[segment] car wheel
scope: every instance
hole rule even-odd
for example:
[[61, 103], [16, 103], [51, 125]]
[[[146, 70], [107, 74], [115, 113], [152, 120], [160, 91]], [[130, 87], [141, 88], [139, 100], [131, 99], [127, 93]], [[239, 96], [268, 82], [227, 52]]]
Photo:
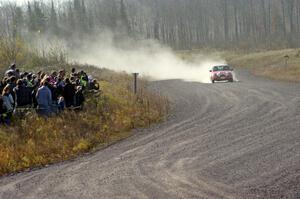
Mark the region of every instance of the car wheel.
[[234, 82], [233, 79], [230, 79], [229, 82]]
[[215, 81], [214, 80], [211, 81], [214, 85]]

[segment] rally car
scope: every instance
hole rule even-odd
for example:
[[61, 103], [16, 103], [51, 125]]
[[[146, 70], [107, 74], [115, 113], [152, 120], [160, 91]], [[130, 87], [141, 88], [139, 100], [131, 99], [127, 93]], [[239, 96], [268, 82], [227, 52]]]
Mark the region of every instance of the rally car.
[[221, 65], [219, 66], [214, 66], [210, 72], [210, 78], [212, 83], [215, 83], [217, 81], [226, 81], [233, 82], [233, 69], [229, 68], [231, 67], [227, 65]]

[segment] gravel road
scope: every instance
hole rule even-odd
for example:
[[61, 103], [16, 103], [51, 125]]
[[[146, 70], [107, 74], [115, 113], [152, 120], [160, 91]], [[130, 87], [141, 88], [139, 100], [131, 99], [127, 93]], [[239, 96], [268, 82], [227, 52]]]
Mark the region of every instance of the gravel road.
[[155, 199], [182, 198], [294, 198], [300, 199], [300, 84], [278, 82], [257, 78], [243, 72], [238, 74], [242, 82], [231, 83], [204, 84], [193, 82], [185, 82], [178, 80], [161, 81], [152, 83], [151, 87], [169, 97], [172, 102], [172, 113], [168, 121], [147, 130], [140, 130], [133, 136], [123, 141], [96, 153], [79, 158], [73, 161], [51, 166], [47, 168], [0, 179], [0, 199], [65, 198], [69, 199], [80, 198], [151, 198]]

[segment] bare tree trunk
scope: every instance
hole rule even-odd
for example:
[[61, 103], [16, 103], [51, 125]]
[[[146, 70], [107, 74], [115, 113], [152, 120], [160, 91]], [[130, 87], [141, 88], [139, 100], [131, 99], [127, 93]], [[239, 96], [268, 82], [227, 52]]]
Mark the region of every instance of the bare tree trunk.
[[229, 37], [229, 30], [228, 15], [228, 0], [221, 0], [223, 1], [224, 17], [224, 35], [225, 41], [228, 41]]
[[281, 0], [282, 15], [282, 27], [284, 35], [285, 38], [287, 33], [286, 28], [286, 18], [285, 7], [285, 3], [284, 5], [285, 0]]
[[268, 29], [267, 26], [267, 18], [266, 9], [265, 0], [261, 0], [262, 11], [263, 15], [263, 25], [264, 29], [263, 31], [262, 38], [265, 39], [267, 35], [268, 31], [266, 30]]
[[235, 39], [238, 43], [239, 39], [239, 28], [238, 17], [238, 13], [237, 13], [239, 2], [235, 2], [237, 3], [234, 3], [234, 13], [235, 27]]

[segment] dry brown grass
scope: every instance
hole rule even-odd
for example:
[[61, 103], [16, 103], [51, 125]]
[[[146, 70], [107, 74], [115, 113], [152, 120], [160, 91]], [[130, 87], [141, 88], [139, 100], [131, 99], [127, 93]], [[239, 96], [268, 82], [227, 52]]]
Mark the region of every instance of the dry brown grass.
[[102, 92], [100, 95], [92, 93], [88, 95], [84, 111], [76, 113], [71, 111], [67, 111], [63, 114], [46, 119], [39, 117], [34, 113], [30, 113], [25, 118], [14, 121], [13, 125], [9, 127], [0, 127], [0, 175], [20, 171], [29, 168], [43, 166], [48, 164], [73, 158], [77, 155], [111, 143], [127, 137], [131, 134], [131, 129], [141, 127], [147, 127], [152, 124], [161, 121], [167, 113], [168, 102], [165, 98], [149, 92], [143, 86], [138, 96], [133, 95], [130, 87], [131, 81], [130, 76], [123, 74], [116, 74], [110, 73], [109, 77], [110, 81], [101, 81]]
[[85, 66], [74, 63], [70, 64], [66, 62], [66, 58], [62, 51], [47, 52], [43, 58], [20, 39], [16, 40], [10, 40], [7, 38], [0, 38], [0, 73], [4, 72], [12, 61], [15, 61], [22, 71], [35, 71], [42, 70], [46, 72], [53, 70], [65, 69], [69, 72], [73, 66], [79, 70], [83, 69], [89, 74], [100, 81], [102, 92], [101, 94], [89, 94], [85, 106], [84, 111], [76, 113], [71, 111], [67, 111], [59, 115], [46, 119], [37, 116], [34, 112], [21, 119], [16, 119], [10, 127], [0, 126], [0, 176], [9, 173], [21, 171], [28, 168], [37, 167], [72, 158], [80, 154], [102, 146], [105, 146], [129, 136], [132, 129], [140, 127], [147, 127], [154, 123], [161, 121], [167, 115], [168, 107], [168, 102], [165, 98], [152, 93], [147, 90], [145, 81], [140, 80], [140, 90], [138, 95], [132, 94], [132, 77], [126, 74], [116, 73], [106, 69], [101, 69], [90, 66]]
[[[236, 53], [230, 52], [224, 53], [224, 55], [230, 64], [236, 67], [246, 68], [250, 69], [253, 73], [257, 75], [262, 76], [273, 79], [288, 81], [292, 81], [299, 82], [300, 80], [300, 49], [283, 49], [285, 50], [268, 51], [264, 51], [253, 53]], [[286, 65], [285, 55], [290, 56]]]

